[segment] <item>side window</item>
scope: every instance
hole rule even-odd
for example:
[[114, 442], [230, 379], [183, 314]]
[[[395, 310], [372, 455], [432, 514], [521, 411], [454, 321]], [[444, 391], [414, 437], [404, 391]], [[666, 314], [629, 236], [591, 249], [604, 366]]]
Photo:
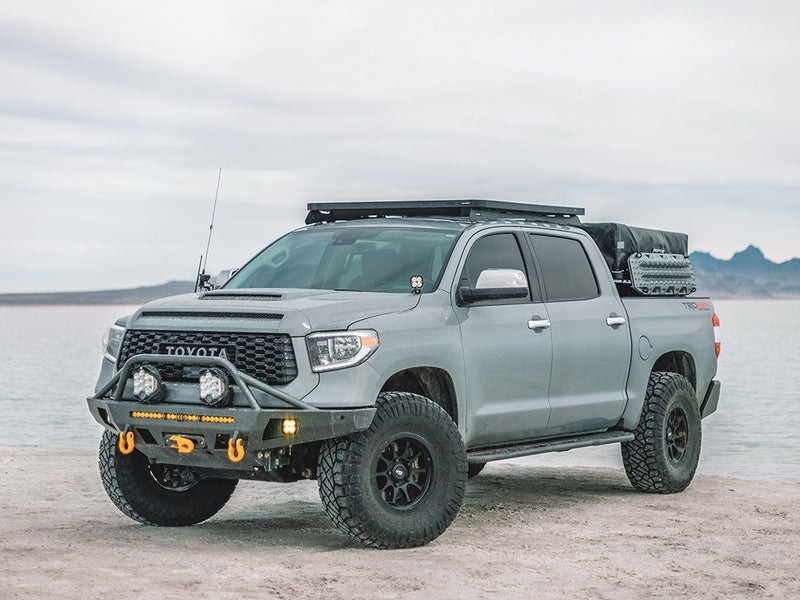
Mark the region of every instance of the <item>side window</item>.
[[599, 288], [584, 248], [578, 240], [544, 235], [530, 234], [531, 239], [544, 282], [548, 300], [553, 301], [581, 300], [594, 298], [599, 295]]
[[[526, 269], [516, 237], [511, 233], [500, 233], [485, 236], [479, 239], [472, 245], [464, 265], [460, 278], [461, 284], [465, 283], [474, 288], [480, 275], [483, 270], [500, 268], [507, 269], [516, 269], [526, 274]], [[515, 300], [504, 300], [503, 303], [528, 302], [530, 297], [530, 291], [527, 298]]]

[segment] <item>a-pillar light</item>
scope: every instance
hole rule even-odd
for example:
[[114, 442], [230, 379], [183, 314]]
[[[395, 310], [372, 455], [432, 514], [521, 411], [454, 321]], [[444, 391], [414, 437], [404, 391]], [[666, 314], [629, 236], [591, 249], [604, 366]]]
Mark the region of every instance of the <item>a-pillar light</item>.
[[149, 365], [145, 365], [138, 368], [133, 375], [133, 392], [136, 399], [144, 403], [153, 404], [161, 402], [164, 398], [165, 390], [161, 377], [158, 371], [155, 367]]
[[231, 400], [231, 393], [226, 374], [221, 369], [213, 368], [204, 371], [200, 376], [199, 380], [200, 386], [200, 400], [211, 407], [223, 407], [229, 405]]

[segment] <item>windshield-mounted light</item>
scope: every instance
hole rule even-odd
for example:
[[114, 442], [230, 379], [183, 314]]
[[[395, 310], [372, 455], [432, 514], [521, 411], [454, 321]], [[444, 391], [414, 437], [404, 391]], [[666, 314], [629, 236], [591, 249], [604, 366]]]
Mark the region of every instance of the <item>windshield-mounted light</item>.
[[322, 332], [311, 334], [305, 339], [313, 372], [321, 372], [355, 366], [365, 361], [380, 346], [377, 332], [373, 330], [359, 330], [354, 331]]
[[103, 336], [103, 340], [104, 358], [115, 364], [121, 348], [126, 329], [124, 327], [115, 324], [111, 326]]

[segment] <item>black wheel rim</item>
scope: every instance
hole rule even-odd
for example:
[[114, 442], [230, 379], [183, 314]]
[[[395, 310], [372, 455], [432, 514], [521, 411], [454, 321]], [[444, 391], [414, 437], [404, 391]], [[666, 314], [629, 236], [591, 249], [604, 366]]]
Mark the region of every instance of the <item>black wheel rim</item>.
[[433, 466], [430, 451], [424, 440], [410, 434], [402, 434], [389, 442], [378, 457], [375, 473], [378, 492], [383, 501], [392, 508], [404, 510], [414, 507], [422, 500], [430, 486], [433, 474]]
[[149, 473], [158, 486], [166, 490], [174, 492], [185, 492], [199, 484], [200, 480], [200, 476], [198, 472], [192, 468], [170, 465], [150, 464], [148, 467]]
[[670, 460], [674, 463], [680, 462], [686, 453], [688, 441], [688, 422], [686, 414], [681, 408], [675, 407], [670, 412], [667, 421], [665, 432], [665, 439], [667, 454]]

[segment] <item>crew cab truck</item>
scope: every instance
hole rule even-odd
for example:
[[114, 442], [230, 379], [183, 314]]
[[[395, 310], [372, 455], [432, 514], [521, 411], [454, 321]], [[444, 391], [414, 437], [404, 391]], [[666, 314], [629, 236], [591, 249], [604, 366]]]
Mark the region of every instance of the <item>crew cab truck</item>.
[[686, 489], [695, 474], [701, 447], [701, 419], [715, 411], [718, 402], [716, 318], [710, 299], [695, 297], [685, 235], [609, 224], [582, 224], [583, 209], [479, 200], [310, 204], [306, 225], [273, 242], [215, 289], [154, 301], [111, 326], [95, 394], [87, 400], [93, 417], [105, 428], [100, 447], [100, 469], [107, 494], [123, 513], [144, 524], [166, 526], [192, 525], [211, 517], [227, 502], [240, 478], [289, 482], [317, 478], [324, 509], [344, 534], [378, 548], [414, 547], [432, 541], [449, 526], [461, 506], [467, 480], [492, 460], [619, 442], [631, 485], [644, 492], [671, 493]]

